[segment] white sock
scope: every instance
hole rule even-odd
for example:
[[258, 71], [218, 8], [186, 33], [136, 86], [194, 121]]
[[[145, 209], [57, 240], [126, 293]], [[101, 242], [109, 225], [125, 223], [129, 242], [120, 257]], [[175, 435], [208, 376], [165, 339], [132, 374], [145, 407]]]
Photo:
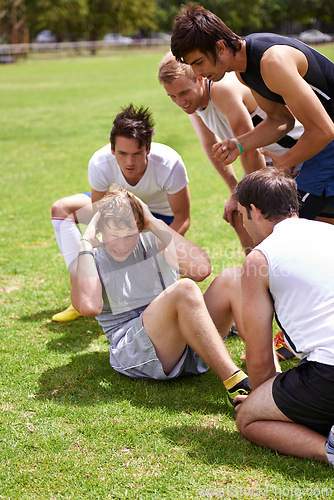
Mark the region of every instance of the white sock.
[[52, 218], [52, 223], [59, 248], [65, 260], [68, 269], [77, 257], [78, 253], [78, 245], [80, 240], [82, 236], [80, 231], [77, 225], [73, 220], [60, 218]]
[[325, 446], [326, 454], [328, 460], [330, 465], [333, 467], [334, 467], [334, 424], [329, 432], [328, 439]]

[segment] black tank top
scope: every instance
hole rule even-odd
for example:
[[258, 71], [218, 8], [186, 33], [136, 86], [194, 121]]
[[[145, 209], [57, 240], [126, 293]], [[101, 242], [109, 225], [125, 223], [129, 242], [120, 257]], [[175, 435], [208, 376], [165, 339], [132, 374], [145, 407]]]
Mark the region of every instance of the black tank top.
[[273, 92], [267, 87], [262, 78], [260, 71], [260, 63], [263, 53], [270, 47], [274, 45], [285, 45], [293, 47], [301, 51], [306, 56], [308, 63], [308, 69], [303, 79], [310, 85], [331, 118], [334, 122], [334, 64], [326, 57], [314, 49], [295, 39], [274, 34], [266, 33], [255, 33], [244, 37], [246, 43], [247, 65], [246, 71], [241, 74], [243, 81], [251, 88], [259, 94], [269, 100], [285, 104], [282, 96]]

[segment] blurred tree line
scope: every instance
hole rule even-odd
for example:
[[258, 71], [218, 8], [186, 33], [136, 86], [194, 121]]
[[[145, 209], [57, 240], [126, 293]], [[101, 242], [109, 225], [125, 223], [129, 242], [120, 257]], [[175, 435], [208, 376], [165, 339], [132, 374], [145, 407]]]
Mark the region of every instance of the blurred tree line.
[[[66, 40], [78, 40], [82, 39], [95, 40], [101, 39], [108, 31], [128, 35], [149, 36], [155, 32], [171, 32], [174, 18], [180, 10], [182, 3], [189, 3], [176, 0], [23, 0], [25, 12], [25, 20], [31, 41], [40, 30], [48, 29], [57, 35], [59, 41]], [[215, 13], [230, 27], [237, 33], [242, 35], [253, 31], [275, 31], [289, 33], [297, 33], [301, 26], [311, 26], [316, 20], [317, 27], [326, 26], [327, 30], [332, 30], [334, 26], [334, 0], [237, 0], [204, 0], [199, 3]], [[18, 0], [0, 0], [0, 22], [4, 33], [3, 24], [5, 20], [9, 23]]]

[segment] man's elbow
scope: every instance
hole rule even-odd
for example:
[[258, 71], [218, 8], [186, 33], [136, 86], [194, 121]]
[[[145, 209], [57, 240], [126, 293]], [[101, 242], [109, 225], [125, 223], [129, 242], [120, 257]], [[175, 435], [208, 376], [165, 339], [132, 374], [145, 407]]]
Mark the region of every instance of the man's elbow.
[[184, 235], [187, 231], [189, 229], [191, 220], [190, 215], [188, 215], [185, 219], [182, 225], [182, 235]]
[[325, 139], [327, 144], [328, 144], [334, 140], [334, 124], [332, 121], [327, 127], [322, 129], [322, 130], [325, 135]]
[[198, 263], [194, 266], [190, 276], [189, 275], [187, 276], [197, 282], [201, 282], [205, 279], [211, 274], [212, 270], [210, 259], [208, 255], [205, 255], [207, 256], [202, 258], [200, 263]]
[[295, 125], [295, 120], [293, 116], [287, 118], [286, 125], [286, 127], [284, 131], [286, 135], [289, 132], [294, 129]]

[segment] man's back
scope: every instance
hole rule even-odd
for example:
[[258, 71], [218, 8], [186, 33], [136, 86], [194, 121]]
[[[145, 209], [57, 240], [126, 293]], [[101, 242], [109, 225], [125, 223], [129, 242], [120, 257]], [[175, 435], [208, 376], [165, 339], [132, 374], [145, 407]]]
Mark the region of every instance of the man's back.
[[295, 218], [287, 218], [275, 225], [273, 233], [255, 248], [264, 254], [267, 260], [269, 269], [269, 288], [274, 301], [275, 314], [289, 344], [299, 357], [330, 364], [334, 364], [334, 270], [333, 259], [334, 237], [334, 227], [324, 223]]
[[241, 77], [248, 86], [267, 99], [284, 104], [284, 100], [281, 95], [275, 93], [269, 90], [262, 78], [260, 68], [260, 62], [263, 55], [267, 49], [275, 45], [287, 45], [295, 48], [302, 52], [306, 57], [308, 62], [308, 68], [306, 73], [303, 78], [312, 88], [331, 118], [334, 119], [334, 107], [333, 103], [334, 95], [334, 64], [323, 55], [314, 49], [297, 40], [270, 33], [256, 33], [244, 37], [246, 41], [247, 65], [246, 71], [240, 73]]

